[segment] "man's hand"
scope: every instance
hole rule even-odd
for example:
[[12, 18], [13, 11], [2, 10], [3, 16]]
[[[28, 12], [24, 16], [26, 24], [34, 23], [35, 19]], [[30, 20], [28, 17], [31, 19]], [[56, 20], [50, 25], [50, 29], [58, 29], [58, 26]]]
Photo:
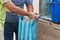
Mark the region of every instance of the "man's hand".
[[35, 19], [36, 15], [35, 13], [31, 12], [30, 11], [30, 15], [27, 16], [31, 19]]

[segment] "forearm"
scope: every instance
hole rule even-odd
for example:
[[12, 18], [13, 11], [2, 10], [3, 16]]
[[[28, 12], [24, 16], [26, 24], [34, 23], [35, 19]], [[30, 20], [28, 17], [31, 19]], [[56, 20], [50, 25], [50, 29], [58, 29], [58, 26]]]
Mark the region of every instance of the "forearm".
[[9, 9], [5, 8], [7, 13], [11, 13], [11, 11]]
[[13, 12], [18, 13], [18, 15], [26, 15], [26, 16], [30, 15], [29, 12], [25, 11], [22, 9], [16, 6], [17, 7], [15, 7]]
[[27, 9], [27, 11], [32, 12], [33, 12], [34, 8], [33, 9], [33, 4], [29, 5], [26, 5]]
[[9, 1], [8, 3], [4, 3], [4, 6], [10, 10], [11, 11], [19, 14], [20, 15], [27, 15], [25, 16], [29, 15], [29, 12], [27, 12], [20, 8], [16, 6], [11, 2]]

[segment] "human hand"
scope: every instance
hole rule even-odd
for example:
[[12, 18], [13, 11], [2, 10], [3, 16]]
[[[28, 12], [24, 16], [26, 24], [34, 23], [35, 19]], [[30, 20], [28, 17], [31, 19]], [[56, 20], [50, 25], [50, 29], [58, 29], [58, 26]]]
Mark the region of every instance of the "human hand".
[[28, 17], [33, 20], [34, 18], [35, 20], [36, 14], [32, 12], [31, 12], [29, 12], [30, 15]]

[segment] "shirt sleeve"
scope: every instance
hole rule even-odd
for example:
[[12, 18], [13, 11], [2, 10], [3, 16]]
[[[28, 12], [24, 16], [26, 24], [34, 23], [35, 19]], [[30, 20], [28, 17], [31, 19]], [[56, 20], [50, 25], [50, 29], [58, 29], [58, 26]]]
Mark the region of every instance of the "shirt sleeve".
[[33, 0], [25, 0], [25, 3], [28, 4], [32, 4], [33, 2]]
[[2, 0], [2, 3], [6, 3], [11, 0]]

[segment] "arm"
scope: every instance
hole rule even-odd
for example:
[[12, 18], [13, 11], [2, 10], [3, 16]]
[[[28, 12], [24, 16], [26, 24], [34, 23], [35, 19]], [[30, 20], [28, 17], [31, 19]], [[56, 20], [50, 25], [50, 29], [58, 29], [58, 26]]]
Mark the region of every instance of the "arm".
[[29, 12], [33, 12], [33, 0], [25, 0], [26, 5], [28, 13]]
[[5, 8], [7, 13], [10, 13], [11, 11], [9, 9]]
[[[33, 13], [34, 11], [33, 4], [33, 0], [25, 0], [26, 5], [27, 9], [27, 11]], [[34, 20], [36, 18], [31, 19]]]
[[34, 8], [33, 10], [33, 4], [30, 5], [26, 4], [27, 10], [27, 11], [32, 12], [33, 12]]
[[25, 16], [29, 15], [28, 12], [27, 12], [20, 8], [16, 6], [10, 1], [6, 2], [8, 3], [4, 3], [4, 6], [10, 10], [11, 11], [17, 13], [21, 15], [27, 15]]
[[[29, 12], [33, 12], [33, 4], [26, 4], [27, 10]], [[31, 19], [34, 21], [35, 18]]]
[[34, 19], [36, 15], [32, 13], [24, 11], [24, 10], [16, 6], [10, 1], [7, 2], [3, 4], [3, 5], [11, 11], [16, 13], [20, 15], [25, 15], [32, 19], [33, 17]]

